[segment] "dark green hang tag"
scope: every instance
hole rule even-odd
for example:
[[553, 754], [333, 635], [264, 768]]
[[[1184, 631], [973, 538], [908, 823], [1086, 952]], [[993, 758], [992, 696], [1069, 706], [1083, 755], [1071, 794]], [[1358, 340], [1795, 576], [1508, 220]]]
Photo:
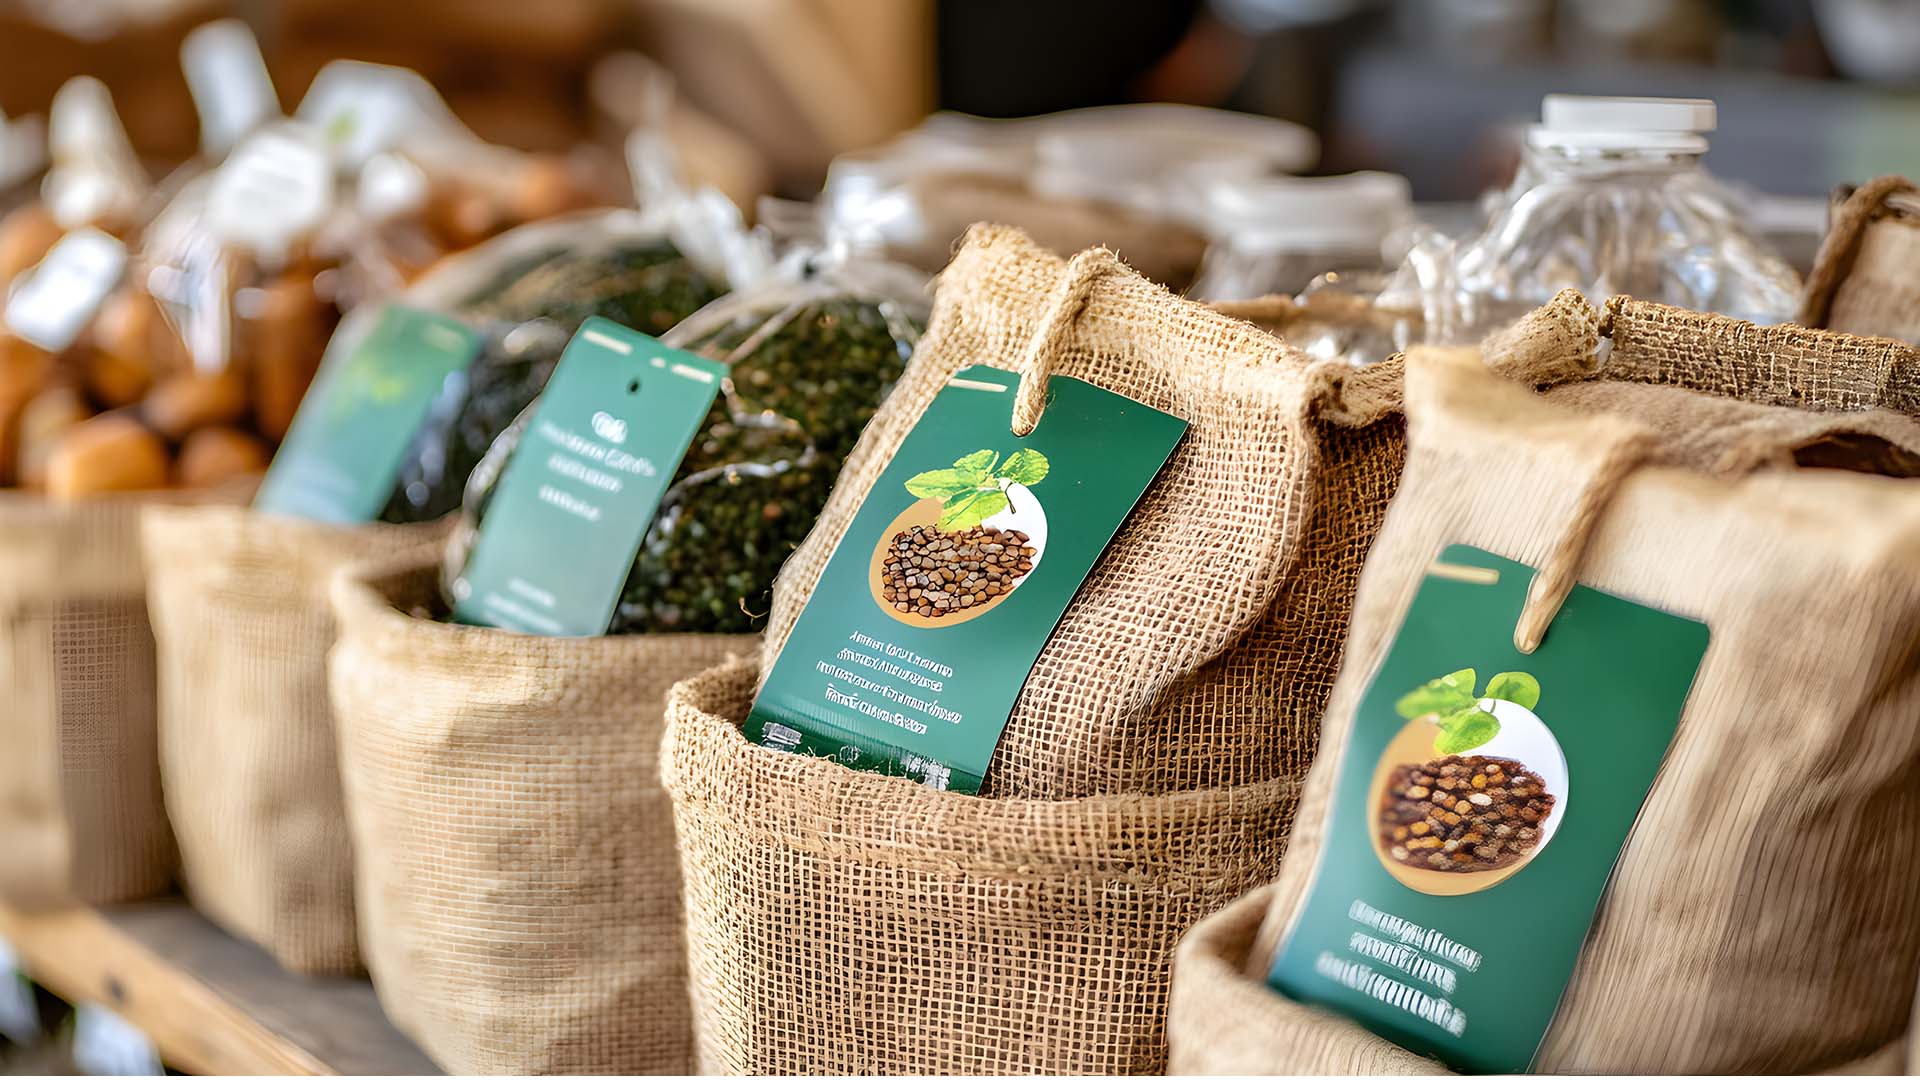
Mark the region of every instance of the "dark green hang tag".
[[1476, 548], [1455, 544], [1433, 564], [1358, 711], [1339, 769], [1328, 832], [1308, 896], [1271, 969], [1269, 982], [1288, 996], [1344, 1013], [1384, 1037], [1471, 1074], [1526, 1070], [1553, 1020], [1610, 875], [1667, 752], [1710, 636], [1707, 625], [1582, 586], [1574, 587], [1534, 654], [1520, 654], [1511, 641], [1534, 570]]
[[254, 501], [255, 509], [340, 524], [372, 522], [388, 502], [401, 461], [427, 413], [449, 379], [461, 378], [480, 350], [480, 335], [451, 317], [389, 304], [360, 345], [324, 366], [301, 405]]
[[975, 794], [1031, 668], [1084, 580], [1185, 433], [1185, 421], [1074, 378], [1053, 377], [1043, 418], [1025, 438], [1009, 432], [1018, 375], [977, 365], [952, 376], [904, 441], [841, 539], [755, 703], [744, 728], [747, 738], [769, 746], [835, 758], [851, 767], [909, 777], [933, 787]]
[[674, 349], [602, 317], [588, 319], [567, 345], [498, 484], [456, 592], [454, 615], [459, 621], [549, 636], [592, 636], [606, 633], [636, 554], [666, 490], [714, 402], [728, 371], [726, 365]]

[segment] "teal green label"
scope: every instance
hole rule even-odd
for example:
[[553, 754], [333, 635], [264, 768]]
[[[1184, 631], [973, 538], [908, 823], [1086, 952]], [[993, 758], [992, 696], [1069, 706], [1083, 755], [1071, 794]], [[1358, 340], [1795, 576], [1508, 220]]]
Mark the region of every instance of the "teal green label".
[[456, 590], [455, 619], [546, 636], [595, 636], [606, 632], [636, 554], [666, 490], [714, 402], [728, 371], [726, 365], [674, 349], [602, 317], [588, 319], [567, 345], [499, 482]]
[[1520, 654], [1511, 642], [1534, 570], [1475, 548], [1455, 544], [1433, 564], [1359, 709], [1339, 770], [1329, 830], [1306, 902], [1270, 970], [1270, 983], [1288, 996], [1344, 1013], [1384, 1037], [1471, 1074], [1525, 1071], [1554, 1017], [1609, 877], [1664, 757], [1710, 637], [1707, 625], [1582, 586], [1573, 589], [1535, 653]]
[[482, 341], [474, 331], [448, 316], [388, 304], [366, 338], [358, 346], [324, 367], [304, 401], [254, 500], [258, 510], [342, 524], [373, 521], [388, 502], [401, 461], [430, 407], [449, 379], [461, 377], [478, 353]]
[[1075, 378], [1053, 377], [1043, 418], [1025, 438], [1009, 430], [1018, 375], [979, 365], [952, 376], [904, 441], [841, 539], [743, 726], [748, 738], [768, 746], [834, 758], [851, 767], [909, 777], [932, 787], [978, 793], [990, 759], [1032, 667], [1084, 580], [1184, 434], [1186, 422]]

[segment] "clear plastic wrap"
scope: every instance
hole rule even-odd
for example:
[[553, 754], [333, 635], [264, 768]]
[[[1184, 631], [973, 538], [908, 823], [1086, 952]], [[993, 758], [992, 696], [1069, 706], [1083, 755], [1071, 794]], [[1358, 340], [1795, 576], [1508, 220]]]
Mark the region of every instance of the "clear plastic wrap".
[[[666, 343], [727, 363], [732, 370], [642, 540], [609, 632], [750, 632], [759, 628], [773, 576], [811, 527], [857, 437], [910, 359], [928, 315], [927, 278], [917, 271], [881, 259], [842, 238], [843, 228], [830, 225], [831, 242], [799, 244], [758, 282], [712, 303], [663, 336]], [[496, 442], [470, 477], [465, 512], [449, 546], [444, 583], [452, 594], [495, 483], [518, 442], [530, 408]]]
[[1386, 267], [1384, 250], [1391, 236], [1413, 222], [1411, 189], [1404, 177], [1389, 173], [1365, 172], [1329, 177], [1215, 177], [1201, 186], [1199, 203], [1206, 222], [1209, 245], [1190, 296], [1207, 301], [1249, 300], [1265, 296], [1298, 294], [1322, 273], [1378, 272]]
[[1701, 163], [1715, 119], [1712, 101], [1585, 97], [1549, 94], [1543, 108], [1545, 122], [1530, 129], [1522, 162], [1510, 187], [1486, 201], [1489, 219], [1481, 233], [1456, 242], [1430, 230], [1418, 237], [1380, 299], [1384, 306], [1422, 310], [1431, 343], [1470, 343], [1544, 303], [1565, 287], [1578, 289], [1596, 304], [1617, 293], [1766, 324], [1791, 320], [1798, 305], [1799, 277], [1748, 228], [1740, 200], [1706, 171]]
[[1319, 150], [1312, 132], [1286, 121], [1184, 105], [1154, 104], [1088, 108], [1017, 120], [994, 120], [943, 112], [882, 147], [835, 159], [821, 199], [842, 219], [858, 218], [885, 243], [892, 256], [931, 271], [943, 266], [960, 236], [975, 221], [1015, 224], [1063, 255], [1096, 245], [1110, 246], [1144, 274], [1178, 289], [1190, 283], [1207, 247], [1198, 188], [1215, 177], [1261, 177], [1311, 167]]

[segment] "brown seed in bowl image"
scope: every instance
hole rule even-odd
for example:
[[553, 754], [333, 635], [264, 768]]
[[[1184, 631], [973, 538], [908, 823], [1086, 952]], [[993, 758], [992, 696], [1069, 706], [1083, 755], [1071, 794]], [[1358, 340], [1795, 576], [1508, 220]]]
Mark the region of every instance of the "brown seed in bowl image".
[[977, 525], [950, 534], [930, 525], [915, 525], [890, 537], [882, 566], [882, 598], [900, 613], [941, 620], [978, 606], [983, 608], [1010, 593], [1032, 568], [1036, 551], [1025, 532]]
[[1477, 755], [1452, 755], [1422, 763], [1395, 766], [1381, 795], [1377, 815], [1379, 838], [1390, 859], [1407, 866], [1443, 872], [1468, 873], [1496, 870], [1525, 859], [1540, 842], [1542, 828], [1557, 804], [1539, 775], [1515, 760]]

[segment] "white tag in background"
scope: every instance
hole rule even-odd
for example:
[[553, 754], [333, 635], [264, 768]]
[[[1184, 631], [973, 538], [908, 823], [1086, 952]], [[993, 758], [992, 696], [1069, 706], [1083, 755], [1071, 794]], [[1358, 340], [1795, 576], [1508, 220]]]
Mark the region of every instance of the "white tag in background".
[[212, 235], [268, 259], [283, 257], [294, 240], [319, 228], [333, 205], [335, 178], [324, 140], [318, 132], [302, 124], [282, 124], [263, 129], [244, 139], [212, 177], [205, 220]]
[[30, 1047], [39, 1043], [42, 1032], [37, 1000], [31, 984], [20, 967], [17, 955], [9, 943], [0, 938], [0, 1035], [18, 1045]]
[[137, 212], [149, 189], [148, 180], [117, 113], [108, 88], [96, 78], [78, 75], [64, 83], [50, 104], [47, 132], [51, 168], [42, 183], [43, 200], [56, 220], [63, 228], [75, 228], [109, 219], [129, 217]]
[[222, 159], [245, 134], [279, 115], [278, 101], [256, 37], [243, 21], [224, 18], [204, 25], [187, 35], [181, 46], [181, 64], [199, 117], [202, 153], [210, 159]]
[[340, 59], [320, 69], [294, 114], [297, 120], [324, 134], [341, 166], [355, 170], [376, 154], [396, 147], [405, 139], [474, 138], [427, 80], [410, 69]]
[[90, 1075], [150, 1076], [164, 1075], [164, 1070], [156, 1048], [148, 1037], [135, 1026], [111, 1011], [97, 1006], [82, 1004], [74, 1012], [74, 1038], [72, 1051], [75, 1064], [84, 1073]]
[[111, 291], [119, 284], [127, 266], [125, 244], [100, 230], [85, 228], [66, 234], [43, 259], [17, 282], [6, 302], [3, 321], [15, 335], [48, 352], [57, 353], [67, 349], [91, 320]]

